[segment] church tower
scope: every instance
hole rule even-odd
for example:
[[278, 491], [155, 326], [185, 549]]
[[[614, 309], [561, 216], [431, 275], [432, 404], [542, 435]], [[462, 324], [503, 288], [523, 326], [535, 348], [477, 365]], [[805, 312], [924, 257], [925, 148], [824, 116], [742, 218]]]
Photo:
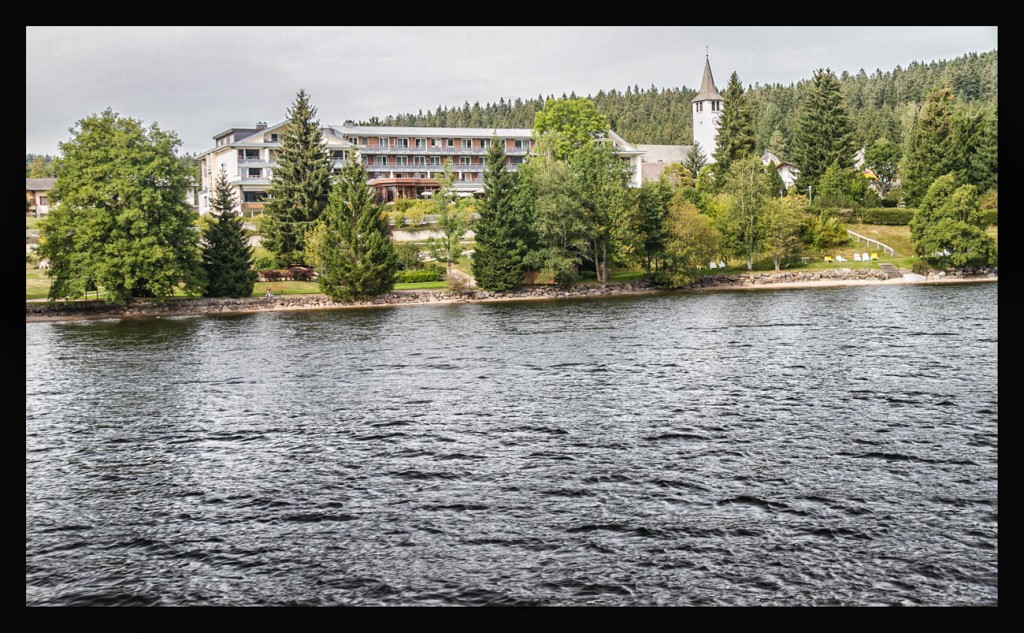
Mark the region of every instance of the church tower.
[[715, 87], [709, 61], [706, 56], [706, 60], [699, 92], [692, 101], [693, 140], [700, 144], [702, 151], [707, 158], [709, 162], [715, 162], [714, 155], [717, 147], [716, 143], [718, 128], [718, 121], [720, 117], [723, 99]]

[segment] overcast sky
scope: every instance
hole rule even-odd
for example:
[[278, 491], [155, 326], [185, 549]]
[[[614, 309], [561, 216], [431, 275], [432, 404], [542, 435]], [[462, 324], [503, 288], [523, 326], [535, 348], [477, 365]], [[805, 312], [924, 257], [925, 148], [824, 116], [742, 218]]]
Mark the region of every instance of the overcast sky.
[[183, 141], [181, 151], [200, 152], [212, 148], [212, 135], [231, 127], [250, 127], [258, 121], [280, 122], [299, 88], [306, 88], [324, 125], [449, 106], [574, 92], [580, 97], [616, 87], [699, 87], [706, 45], [717, 85], [721, 89], [734, 70], [744, 84], [791, 83], [809, 78], [814, 69], [885, 71], [917, 61], [926, 62], [997, 49], [997, 27], [489, 27], [26, 27], [26, 152], [55, 154], [77, 120], [106, 108], [175, 131]]

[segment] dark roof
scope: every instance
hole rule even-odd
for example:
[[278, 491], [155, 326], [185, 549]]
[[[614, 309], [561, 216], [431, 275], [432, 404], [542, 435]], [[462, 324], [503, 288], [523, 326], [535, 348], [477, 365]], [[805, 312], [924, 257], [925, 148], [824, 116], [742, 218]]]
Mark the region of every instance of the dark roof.
[[715, 87], [709, 61], [706, 57], [706, 62], [699, 92], [691, 102], [710, 100], [724, 100]]
[[53, 188], [56, 181], [56, 178], [26, 178], [26, 190], [31, 191], [47, 191]]

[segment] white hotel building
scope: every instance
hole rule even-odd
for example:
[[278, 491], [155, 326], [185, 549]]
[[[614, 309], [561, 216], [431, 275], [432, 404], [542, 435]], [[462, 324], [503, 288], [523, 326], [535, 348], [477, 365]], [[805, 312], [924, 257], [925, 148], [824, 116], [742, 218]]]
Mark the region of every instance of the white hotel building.
[[[397, 199], [421, 197], [439, 188], [437, 178], [447, 159], [451, 159], [456, 189], [461, 195], [477, 195], [483, 193], [483, 176], [487, 151], [494, 138], [505, 144], [506, 166], [514, 172], [535, 147], [531, 129], [489, 128], [454, 128], [359, 126], [347, 123], [340, 126], [323, 126], [322, 131], [326, 146], [338, 169], [349, 155], [355, 155], [366, 164], [370, 183], [376, 190], [381, 201], [391, 202]], [[214, 136], [215, 147], [200, 155], [201, 189], [199, 196], [199, 210], [202, 215], [210, 211], [209, 201], [217, 174], [223, 168], [241, 206], [236, 211], [260, 211], [278, 160], [285, 122], [272, 126], [260, 123], [253, 128], [231, 128]], [[633, 187], [641, 184], [643, 151], [610, 131], [607, 138], [631, 168]]]

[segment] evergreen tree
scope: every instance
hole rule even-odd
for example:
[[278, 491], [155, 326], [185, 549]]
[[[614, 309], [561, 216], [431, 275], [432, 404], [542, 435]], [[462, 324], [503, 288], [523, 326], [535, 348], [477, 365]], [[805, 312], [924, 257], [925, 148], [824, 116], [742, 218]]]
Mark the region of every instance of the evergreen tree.
[[184, 201], [189, 174], [173, 152], [181, 142], [173, 132], [160, 130], [156, 123], [145, 129], [139, 120], [123, 117], [109, 109], [81, 120], [75, 125], [73, 138], [61, 145], [60, 175], [49, 195], [57, 204], [41, 226], [40, 256], [50, 260], [50, 299], [81, 296], [88, 288], [103, 287], [109, 300], [120, 303], [134, 297], [166, 297], [181, 289], [196, 294], [202, 290], [198, 237], [194, 228], [195, 214]]
[[288, 122], [284, 130], [280, 155], [265, 205], [265, 218], [261, 226], [263, 245], [275, 255], [281, 267], [304, 262], [305, 233], [322, 214], [327, 202], [331, 187], [332, 162], [326, 149], [319, 123], [316, 119], [316, 108], [312, 107], [304, 90], [300, 90], [293, 105], [287, 112]]
[[337, 183], [332, 190], [322, 218], [322, 230], [313, 231], [311, 239], [322, 244], [318, 258], [318, 279], [321, 290], [333, 300], [338, 301], [354, 298], [370, 298], [390, 291], [394, 286], [395, 276], [399, 268], [399, 261], [390, 238], [387, 219], [371, 187], [367, 184], [368, 176], [365, 166], [358, 160], [350, 159], [343, 166]]
[[783, 135], [779, 129], [775, 129], [773, 132], [767, 145], [767, 151], [773, 154], [782, 161], [786, 161], [787, 149]]
[[934, 180], [941, 175], [954, 171], [962, 175], [964, 153], [958, 143], [956, 125], [956, 111], [952, 89], [946, 84], [930, 92], [927, 96], [914, 126], [909, 150], [902, 169], [902, 189], [910, 204], [918, 204]]
[[796, 131], [791, 150], [793, 161], [801, 173], [796, 185], [803, 191], [809, 185], [816, 185], [826, 169], [835, 162], [841, 167], [852, 167], [855, 152], [852, 131], [840, 85], [834, 74], [830, 69], [820, 69], [814, 72], [812, 85], [800, 104]]
[[658, 181], [645, 182], [635, 191], [636, 207], [630, 232], [634, 240], [633, 253], [642, 261], [648, 280], [653, 280], [658, 269], [658, 262], [663, 259], [668, 237], [665, 226], [669, 211], [669, 205], [673, 198], [673, 188], [669, 185], [668, 180], [664, 178]]
[[486, 289], [503, 291], [517, 288], [521, 285], [524, 269], [524, 258], [526, 254], [528, 225], [513, 200], [516, 175], [507, 171], [505, 163], [504, 143], [495, 137], [491, 142], [488, 152], [484, 180], [485, 195], [475, 230], [476, 247], [472, 263], [473, 274], [479, 286]]
[[876, 185], [881, 197], [885, 197], [893, 187], [897, 177], [897, 170], [900, 159], [900, 147], [886, 138], [879, 138], [865, 150], [865, 167], [871, 169], [877, 178]]
[[228, 184], [226, 174], [222, 168], [216, 180], [211, 201], [213, 221], [207, 225], [204, 231], [202, 248], [203, 268], [206, 274], [207, 286], [205, 295], [209, 297], [247, 297], [252, 295], [257, 275], [252, 269], [253, 250], [249, 243], [242, 217], [233, 211], [239, 202]]
[[997, 187], [998, 183], [998, 129], [996, 116], [987, 109], [964, 105], [957, 119], [957, 132], [958, 144], [962, 152], [963, 170], [963, 180], [967, 183], [975, 185], [981, 193]]
[[714, 155], [716, 161], [721, 165], [723, 170], [728, 170], [733, 161], [740, 160], [754, 153], [756, 145], [753, 118], [737, 73], [733, 72], [723, 93], [722, 112], [718, 122], [717, 148]]
[[695, 141], [684, 163], [685, 167], [689, 170], [695, 180], [703, 167], [708, 164], [707, 158], [699, 142]]

